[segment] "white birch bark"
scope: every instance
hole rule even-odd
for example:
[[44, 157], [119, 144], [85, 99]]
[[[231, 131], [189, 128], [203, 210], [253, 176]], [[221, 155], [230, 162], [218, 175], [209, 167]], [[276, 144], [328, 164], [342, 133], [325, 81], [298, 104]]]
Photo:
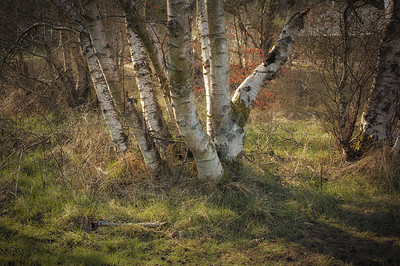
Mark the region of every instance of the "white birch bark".
[[207, 20], [207, 15], [204, 0], [196, 0], [197, 8], [197, 12], [198, 26], [201, 37], [200, 39], [201, 45], [201, 53], [203, 72], [204, 87], [206, 96], [206, 109], [207, 113], [206, 126], [207, 134], [214, 140], [214, 130], [212, 114], [211, 101], [211, 91], [210, 60], [210, 53], [209, 49], [210, 44]]
[[89, 1], [84, 10], [86, 16], [85, 18], [87, 22], [88, 28], [94, 48], [96, 52], [96, 55], [99, 60], [102, 67], [104, 73], [107, 79], [112, 97], [119, 111], [123, 112], [124, 108], [124, 104], [121, 79], [118, 72], [117, 65], [112, 55], [110, 48], [111, 44], [107, 40], [102, 21], [96, 1]]
[[74, 21], [76, 30], [81, 33], [79, 37], [81, 49], [87, 60], [88, 66], [96, 92], [98, 98], [101, 105], [104, 119], [106, 123], [112, 139], [116, 147], [118, 153], [121, 155], [125, 154], [128, 150], [127, 138], [123, 131], [123, 128], [119, 119], [119, 115], [115, 108], [112, 98], [109, 91], [109, 87], [100, 64], [96, 56], [95, 51], [92, 45], [88, 31], [85, 28], [85, 22], [81, 20], [81, 18], [68, 2], [68, 0], [52, 0], [52, 1], [60, 11], [64, 13], [65, 16], [70, 18]]
[[217, 180], [222, 178], [224, 172], [214, 144], [210, 140], [203, 127], [197, 113], [194, 100], [194, 94], [192, 89], [191, 56], [192, 51], [191, 47], [190, 12], [190, 0], [167, 0], [168, 24], [168, 60], [167, 64], [170, 87], [176, 119], [181, 133], [194, 156], [196, 163], [199, 178], [213, 179]]
[[164, 120], [162, 117], [162, 112], [160, 107], [158, 104], [155, 91], [158, 86], [158, 83], [151, 71], [148, 57], [144, 47], [138, 36], [134, 32], [128, 25], [128, 33], [134, 72], [137, 85], [140, 92], [141, 103], [145, 119], [148, 124], [150, 130], [154, 136], [165, 139], [171, 138]]
[[400, 2], [393, 0], [389, 1], [385, 0], [385, 15], [388, 20], [385, 29], [379, 52], [378, 71], [370, 95], [366, 109], [362, 116], [362, 121], [363, 133], [371, 139], [377, 141], [390, 139], [392, 132], [394, 123], [396, 119], [396, 114], [399, 103], [400, 75]]
[[250, 76], [246, 78], [236, 90], [232, 98], [233, 120], [226, 123], [229, 129], [225, 135], [225, 144], [220, 144], [219, 151], [224, 150], [225, 157], [229, 160], [236, 160], [242, 153], [244, 145], [245, 131], [245, 127], [247, 123], [250, 111], [254, 104], [254, 102], [260, 91], [267, 86], [268, 82], [273, 79], [288, 59], [290, 53], [294, 44], [295, 39], [299, 32], [303, 27], [303, 19], [309, 9], [303, 10], [301, 3], [296, 3], [289, 11], [286, 21], [277, 42], [269, 52], [266, 60], [257, 67]]
[[121, 7], [124, 11], [129, 27], [138, 35], [147, 51], [149, 57], [155, 70], [155, 75], [158, 77], [163, 93], [164, 100], [167, 107], [168, 114], [171, 120], [173, 126], [176, 132], [178, 131], [177, 129], [175, 117], [174, 118], [172, 107], [168, 81], [166, 71], [166, 69], [163, 58], [163, 53], [155, 34], [154, 30], [150, 25], [146, 24], [146, 20], [140, 10], [137, 9], [135, 1], [127, 0], [118, 0]]
[[210, 80], [211, 86], [211, 96], [210, 103], [211, 114], [209, 117], [214, 128], [214, 140], [221, 158], [229, 157], [229, 153], [230, 140], [227, 135], [230, 135], [232, 130], [230, 123], [232, 116], [229, 81], [229, 60], [228, 47], [225, 26], [225, 21], [222, 0], [205, 0], [206, 11], [207, 15], [209, 35]]
[[137, 111], [131, 102], [128, 101], [127, 112], [123, 115], [131, 128], [134, 136], [138, 144], [144, 159], [147, 169], [153, 176], [158, 176], [163, 168], [162, 161], [160, 155], [158, 151], [147, 127], [142, 113]]
[[[99, 101], [102, 107], [103, 115], [114, 143], [116, 144], [118, 151], [122, 154], [128, 150], [128, 146], [126, 140], [126, 136], [123, 132], [122, 126], [120, 122], [119, 117], [110, 93], [108, 84], [100, 64], [90, 40], [90, 37], [84, 26], [85, 24], [73, 8], [68, 4], [67, 0], [53, 0], [57, 7], [61, 9], [65, 15], [70, 16], [77, 23], [76, 27], [80, 34], [80, 40], [81, 48], [87, 60], [88, 65]], [[139, 115], [131, 108], [128, 114], [128, 121], [133, 131], [134, 135], [141, 150], [148, 170], [153, 174], [158, 174], [162, 168], [162, 163], [159, 154], [152, 141], [148, 139], [149, 135], [145, 132], [146, 125], [140, 122]]]
[[120, 154], [125, 154], [128, 150], [127, 139], [125, 134], [123, 133], [123, 129], [120, 121], [118, 113], [115, 108], [112, 98], [109, 92], [109, 87], [107, 82], [105, 78], [99, 62], [96, 56], [88, 35], [81, 32], [80, 41], [83, 52], [87, 59], [88, 65], [95, 88], [97, 96], [101, 105], [102, 109], [103, 116], [113, 141], [116, 145], [117, 149]]
[[157, 55], [153, 59], [157, 58], [157, 62], [151, 62], [156, 72], [155, 74], [158, 78], [163, 94], [164, 102], [167, 108], [167, 112], [170, 119], [172, 128], [174, 132], [175, 132], [177, 136], [179, 132], [174, 114], [172, 106], [172, 102], [167, 76], [168, 75], [164, 61], [164, 53], [161, 46], [160, 41], [156, 34], [154, 27], [148, 23], [147, 30], [153, 43], [154, 51], [151, 53], [155, 53]]

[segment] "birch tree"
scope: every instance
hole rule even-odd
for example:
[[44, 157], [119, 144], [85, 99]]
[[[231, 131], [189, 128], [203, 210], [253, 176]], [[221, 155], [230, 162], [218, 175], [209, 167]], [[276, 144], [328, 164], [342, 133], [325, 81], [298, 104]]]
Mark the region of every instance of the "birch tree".
[[400, 68], [400, 1], [394, 0], [384, 1], [385, 7], [385, 17], [387, 21], [384, 29], [382, 42], [380, 48], [379, 53], [378, 72], [371, 91], [367, 107], [362, 116], [362, 125], [363, 133], [361, 141], [365, 144], [375, 141], [388, 141], [398, 152], [399, 142], [399, 112]]
[[[217, 141], [220, 153], [228, 160], [236, 160], [242, 153], [244, 145], [245, 133], [245, 129], [248, 119], [250, 111], [259, 92], [266, 86], [269, 81], [273, 79], [285, 63], [294, 45], [296, 36], [303, 27], [303, 19], [309, 10], [304, 8], [304, 4], [297, 0], [296, 3], [290, 7], [285, 24], [278, 39], [267, 55], [266, 60], [257, 67], [250, 76], [245, 79], [236, 90], [231, 100], [229, 114], [229, 118], [224, 127], [219, 133], [220, 137]], [[213, 57], [212, 52], [210, 57]]]
[[[75, 29], [79, 34], [79, 43], [87, 61], [89, 70], [94, 84], [95, 90], [101, 106], [104, 119], [106, 123], [112, 139], [116, 146], [118, 153], [123, 156], [128, 150], [128, 142], [121, 123], [121, 117], [115, 106], [114, 100], [110, 92], [110, 87], [105, 76], [101, 63], [103, 63], [106, 67], [110, 67], [108, 73], [114, 74], [112, 72], [114, 65], [110, 58], [103, 57], [103, 60], [100, 61], [91, 40], [96, 39], [96, 45], [97, 51], [108, 52], [101, 49], [108, 46], [102, 38], [101, 33], [102, 29], [101, 24], [97, 24], [94, 30], [94, 26], [84, 21], [68, 2], [63, 0], [56, 0], [52, 2], [67, 16], [74, 22]], [[125, 116], [130, 124], [135, 137], [142, 152], [148, 170], [156, 176], [162, 168], [160, 156], [149, 134], [149, 132], [140, 113], [136, 112], [131, 107]]]
[[171, 104], [171, 98], [167, 76], [167, 73], [163, 57], [163, 52], [158, 44], [159, 42], [153, 28], [147, 23], [143, 14], [144, 12], [143, 6], [140, 3], [140, 1], [123, 0], [118, 0], [119, 4], [124, 11], [128, 26], [128, 31], [134, 32], [139, 37], [141, 42], [145, 49], [155, 71], [155, 75], [159, 80], [165, 103], [170, 118], [172, 123], [172, 127], [176, 128], [176, 123]]
[[[218, 180], [224, 176], [225, 171], [223, 165], [239, 159], [244, 147], [245, 129], [250, 111], [259, 92], [277, 73], [285, 63], [294, 44], [296, 36], [303, 26], [303, 18], [307, 12], [302, 3], [298, 1], [291, 6], [285, 25], [275, 45], [269, 52], [267, 58], [237, 89], [231, 99], [229, 79], [229, 58], [222, 0], [206, 1], [199, 0], [197, 6], [200, 14], [199, 25], [203, 43], [204, 76], [207, 84], [209, 79], [209, 92], [207, 96], [208, 115], [207, 130], [204, 129], [198, 115], [193, 91], [192, 68], [192, 41], [191, 26], [194, 4], [192, 0], [167, 0], [168, 36], [167, 68], [165, 68], [160, 55], [161, 51], [154, 43], [154, 38], [142, 15], [137, 12], [139, 7], [135, 1], [119, 0], [118, 2], [123, 9], [127, 18], [131, 52], [136, 77], [142, 96], [143, 111], [150, 115], [159, 113], [159, 110], [149, 108], [156, 100], [154, 93], [156, 75], [165, 92], [169, 93], [167, 100], [172, 99], [173, 112], [180, 132], [193, 155], [196, 162], [199, 177]], [[81, 41], [86, 42], [84, 49], [88, 59], [97, 92], [107, 92], [107, 71], [111, 70], [113, 64], [102, 60], [110, 60], [109, 55], [102, 58], [99, 54], [108, 54], [104, 49], [109, 45], [101, 37], [101, 25], [94, 21], [99, 17], [97, 8], [89, 3], [85, 11], [91, 22], [84, 21], [77, 15], [73, 15], [81, 33], [87, 33]], [[138, 140], [143, 139], [141, 146], [143, 155], [151, 143], [146, 142], [146, 129], [135, 138]], [[160, 132], [160, 128], [148, 121], [149, 127], [154, 131]], [[67, 0], [53, 0], [65, 9]], [[136, 120], [130, 118], [131, 124], [139, 125], [141, 120], [136, 116]], [[160, 161], [155, 154], [154, 160], [146, 159], [149, 168], [152, 161]], [[99, 96], [99, 100], [108, 102], [108, 98]], [[74, 9], [70, 8], [64, 12], [68, 15]], [[93, 40], [94, 50], [90, 45]]]
[[140, 39], [132, 29], [128, 26], [128, 35], [130, 43], [130, 48], [134, 72], [136, 81], [140, 94], [142, 109], [150, 130], [155, 137], [164, 139], [168, 139], [172, 136], [169, 133], [166, 123], [163, 117], [162, 111], [156, 96], [156, 90], [158, 87], [157, 81], [150, 68], [150, 63], [143, 45]]
[[206, 123], [207, 129], [207, 134], [214, 140], [214, 129], [212, 113], [211, 102], [211, 87], [210, 64], [210, 45], [208, 28], [207, 17], [204, 0], [196, 0], [197, 15], [198, 25], [200, 35], [201, 47], [202, 66], [203, 72], [204, 88], [206, 96], [206, 101], [207, 119]]
[[[151, 132], [156, 137], [166, 139], [171, 138], [159, 104], [156, 98], [155, 91], [157, 84], [153, 76], [148, 63], [147, 55], [140, 40], [128, 25], [128, 36], [131, 44], [130, 48], [134, 72], [140, 95], [141, 103], [144, 117]], [[113, 57], [110, 49], [111, 44], [106, 38], [104, 31], [105, 31], [98, 5], [95, 1], [91, 1], [85, 8], [85, 13], [88, 20], [89, 30], [92, 37], [94, 46], [106, 77], [114, 100], [120, 112], [124, 110], [124, 99], [125, 95], [122, 95], [122, 82], [117, 69], [117, 62]]]
[[196, 161], [197, 169], [199, 177], [211, 179], [220, 179], [224, 172], [222, 165], [220, 161], [214, 144], [206, 133], [202, 125], [197, 112], [194, 100], [194, 94], [192, 88], [193, 83], [191, 70], [192, 62], [191, 55], [191, 34], [190, 21], [192, 6], [190, 0], [167, 0], [168, 24], [168, 75], [175, 116], [180, 132], [193, 154]]

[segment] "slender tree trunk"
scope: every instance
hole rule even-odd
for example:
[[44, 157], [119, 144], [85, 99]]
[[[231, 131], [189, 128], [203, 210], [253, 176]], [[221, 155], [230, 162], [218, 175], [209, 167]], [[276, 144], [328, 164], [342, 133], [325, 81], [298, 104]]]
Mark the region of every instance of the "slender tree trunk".
[[210, 44], [208, 26], [207, 21], [207, 17], [204, 0], [197, 0], [196, 2], [197, 6], [198, 26], [201, 37], [201, 52], [203, 71], [203, 76], [206, 98], [206, 107], [207, 113], [206, 124], [207, 134], [214, 140], [214, 130], [212, 114], [211, 101], [211, 87], [210, 64]]
[[343, 13], [344, 33], [343, 31], [344, 46], [343, 69], [343, 73], [340, 82], [338, 86], [339, 102], [339, 130], [340, 140], [344, 155], [347, 157], [349, 156], [351, 135], [349, 136], [348, 130], [346, 128], [346, 124], [348, 123], [347, 108], [348, 104], [346, 98], [345, 87], [347, 86], [347, 82], [349, 74], [349, 54], [350, 50], [349, 41], [349, 27], [348, 14], [352, 5], [353, 4], [348, 4]]
[[96, 53], [108, 82], [112, 96], [113, 100], [114, 100], [119, 111], [122, 112], [124, 111], [124, 103], [122, 89], [122, 83], [118, 71], [117, 65], [112, 55], [110, 48], [112, 44], [108, 42], [105, 35], [104, 28], [96, 1], [89, 1], [85, 8], [85, 11], [88, 28]]
[[45, 38], [46, 42], [45, 47], [47, 55], [49, 66], [50, 71], [55, 75], [54, 78], [57, 82], [59, 87], [64, 89], [65, 93], [66, 91], [68, 105], [71, 107], [75, 107], [74, 96], [74, 80], [71, 72], [66, 72], [64, 69], [64, 65], [63, 56], [60, 48], [62, 44], [61, 39], [61, 35], [59, 31], [54, 32], [53, 30], [49, 30], [45, 28]]
[[83, 55], [79, 43], [79, 38], [75, 36], [71, 42], [71, 49], [72, 57], [75, 63], [76, 67], [77, 74], [77, 78], [75, 90], [77, 94], [77, 103], [80, 104], [84, 103], [88, 98], [91, 87], [90, 80], [90, 74], [88, 70], [88, 67], [86, 59]]
[[206, 0], [206, 7], [208, 23], [210, 46], [210, 54], [211, 98], [211, 113], [210, 118], [214, 127], [215, 137], [215, 142], [218, 152], [222, 158], [229, 157], [230, 135], [232, 130], [231, 121], [232, 113], [230, 96], [229, 77], [229, 60], [228, 47], [226, 35], [224, 14], [222, 0]]
[[[110, 93], [108, 84], [91, 42], [89, 34], [85, 27], [89, 27], [86, 23], [80, 19], [80, 17], [74, 9], [68, 4], [67, 0], [52, 0], [55, 5], [67, 16], [69, 16], [75, 21], [77, 31], [80, 32], [80, 42], [81, 48], [87, 60], [88, 65], [99, 101], [102, 107], [103, 115], [114, 143], [115, 143], [120, 154], [124, 153], [128, 150], [127, 139], [123, 131], [119, 118], [118, 113], [115, 108], [114, 102]], [[158, 152], [154, 147], [154, 145], [150, 145], [147, 139], [147, 135], [141, 135], [139, 127], [144, 127], [137, 124], [131, 124], [136, 139], [144, 157], [148, 170], [157, 175], [162, 167], [162, 163]], [[127, 115], [132, 115], [131, 122], [135, 123], [137, 116], [132, 116], [133, 111]]]
[[146, 25], [146, 21], [142, 13], [137, 9], [135, 1], [127, 0], [117, 0], [125, 13], [128, 24], [129, 27], [138, 35], [147, 51], [149, 57], [152, 63], [156, 73], [155, 73], [159, 80], [169, 115], [172, 122], [173, 127], [176, 128], [176, 122], [174, 117], [171, 103], [171, 99], [165, 65], [163, 59], [161, 47], [157, 45], [158, 41], [154, 33], [153, 29]]
[[147, 54], [141, 41], [129, 26], [128, 29], [128, 33], [130, 44], [132, 61], [137, 85], [140, 92], [141, 103], [145, 119], [153, 135], [159, 138], [168, 139], [171, 137], [168, 130], [165, 120], [163, 118], [161, 108], [158, 103], [156, 96], [156, 89], [158, 86], [157, 82], [151, 71]]
[[162, 161], [159, 153], [151, 136], [145, 121], [143, 117], [143, 113], [136, 110], [133, 103], [127, 101], [127, 113], [123, 114], [126, 120], [132, 129], [133, 134], [138, 144], [144, 159], [147, 169], [152, 175], [157, 176], [160, 174], [163, 168]]
[[70, 78], [70, 80], [68, 80], [72, 83], [67, 85], [70, 87], [68, 98], [69, 96], [69, 102], [72, 107], [77, 105], [79, 101], [76, 89], [76, 84], [77, 80], [74, 76], [74, 74], [72, 64], [72, 56], [71, 45], [72, 37], [70, 32], [62, 31], [61, 33], [61, 37], [63, 45], [64, 65], [65, 76]]
[[231, 134], [227, 134], [230, 145], [226, 146], [228, 148], [227, 157], [231, 160], [235, 160], [240, 155], [243, 150], [244, 145], [245, 129], [251, 109], [257, 96], [262, 89], [267, 86], [268, 82], [273, 79], [288, 59], [290, 53], [294, 44], [295, 39], [299, 32], [303, 27], [303, 18], [308, 13], [308, 9], [304, 10], [301, 2], [295, 3], [290, 9], [284, 26], [278, 39], [275, 46], [269, 51], [265, 61], [256, 68], [250, 76], [245, 79], [235, 92], [232, 99], [233, 117], [233, 123], [231, 123]]
[[393, 144], [396, 140], [397, 136], [392, 136], [394, 127], [399, 118], [400, 62], [400, 1], [396, 0], [385, 1], [385, 9], [387, 21], [383, 35], [383, 39], [379, 51], [378, 72], [373, 85], [369, 98], [368, 103], [362, 117], [363, 137], [363, 142], [389, 140]]
[[194, 98], [191, 68], [192, 64], [191, 57], [192, 50], [191, 45], [190, 14], [192, 9], [190, 0], [167, 0], [168, 24], [168, 74], [171, 92], [176, 119], [181, 133], [194, 156], [196, 162], [198, 174], [200, 178], [219, 179], [222, 177], [224, 172], [215, 147], [203, 128], [197, 113]]
[[109, 92], [109, 87], [102, 70], [99, 62], [97, 58], [93, 47], [90, 41], [88, 34], [81, 32], [80, 37], [80, 41], [83, 52], [87, 59], [89, 68], [91, 74], [98, 98], [101, 104], [102, 110], [103, 115], [114, 143], [115, 143], [118, 151], [121, 155], [128, 151], [127, 138], [125, 134], [123, 133], [123, 129], [120, 121], [118, 113], [115, 108], [114, 103], [111, 96]]
[[109, 87], [102, 70], [101, 67], [90, 40], [90, 36], [84, 27], [85, 23], [80, 18], [76, 11], [69, 5], [67, 0], [53, 0], [54, 3], [66, 17], [70, 17], [76, 24], [77, 31], [80, 32], [79, 40], [82, 51], [87, 60], [88, 66], [97, 95], [102, 108], [103, 115], [112, 139], [115, 144], [118, 153], [121, 155], [128, 151], [127, 137], [125, 135], [111, 96], [109, 92]]

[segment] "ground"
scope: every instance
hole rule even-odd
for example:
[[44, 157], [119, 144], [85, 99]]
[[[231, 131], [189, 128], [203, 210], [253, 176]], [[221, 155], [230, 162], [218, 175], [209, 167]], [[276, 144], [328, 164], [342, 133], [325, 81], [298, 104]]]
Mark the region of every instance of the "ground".
[[[25, 264], [140, 265], [190, 264], [195, 265], [291, 264], [304, 265], [400, 265], [400, 197], [397, 185], [398, 172], [390, 172], [390, 157], [383, 148], [356, 163], [350, 164], [342, 161], [338, 152], [330, 147], [330, 139], [313, 117], [289, 120], [281, 118], [260, 119], [256, 112], [250, 118], [245, 153], [241, 165], [230, 171], [230, 179], [218, 184], [196, 179], [191, 161], [170, 160], [171, 171], [158, 180], [149, 177], [138, 154], [134, 153], [117, 160], [109, 143], [107, 134], [97, 114], [78, 112], [52, 118], [58, 125], [56, 130], [38, 126], [40, 118], [32, 118], [24, 123], [25, 131], [30, 130], [48, 136], [47, 142], [2, 159], [0, 171], [0, 207], [0, 260], [3, 265]], [[95, 223], [101, 219], [122, 224], [118, 226], [87, 227], [87, 221]], [[151, 227], [139, 225], [140, 222], [161, 222], [161, 226]]]

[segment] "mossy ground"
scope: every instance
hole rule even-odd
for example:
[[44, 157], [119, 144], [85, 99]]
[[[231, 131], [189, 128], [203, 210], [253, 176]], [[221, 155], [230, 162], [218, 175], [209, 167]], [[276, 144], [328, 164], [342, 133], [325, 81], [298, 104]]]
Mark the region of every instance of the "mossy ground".
[[[253, 116], [248, 131], [245, 154], [241, 167], [231, 173], [231, 180], [216, 184], [194, 178], [193, 162], [170, 161], [171, 173], [158, 180], [152, 180], [144, 170], [140, 157], [135, 153], [118, 160], [112, 150], [104, 127], [96, 114], [79, 112], [52, 118], [51, 125], [37, 117], [20, 121], [20, 132], [32, 132], [37, 135], [15, 135], [24, 149], [2, 154], [0, 174], [0, 261], [3, 265], [26, 264], [62, 264], [97, 265], [101, 264], [134, 265], [190, 264], [194, 265], [293, 264], [329, 265], [346, 264], [355, 265], [400, 264], [400, 191], [384, 178], [382, 160], [369, 160], [378, 164], [366, 163], [361, 167], [344, 163], [334, 149], [330, 148], [328, 135], [324, 133], [313, 119], [291, 121], [286, 119], [258, 120]], [[124, 223], [165, 222], [163, 226], [152, 228], [133, 224], [98, 228], [92, 231], [84, 229], [84, 221], [87, 217], [93, 221], [104, 220]], [[47, 140], [42, 142], [38, 136], [45, 136]], [[392, 173], [392, 180], [399, 177]]]

